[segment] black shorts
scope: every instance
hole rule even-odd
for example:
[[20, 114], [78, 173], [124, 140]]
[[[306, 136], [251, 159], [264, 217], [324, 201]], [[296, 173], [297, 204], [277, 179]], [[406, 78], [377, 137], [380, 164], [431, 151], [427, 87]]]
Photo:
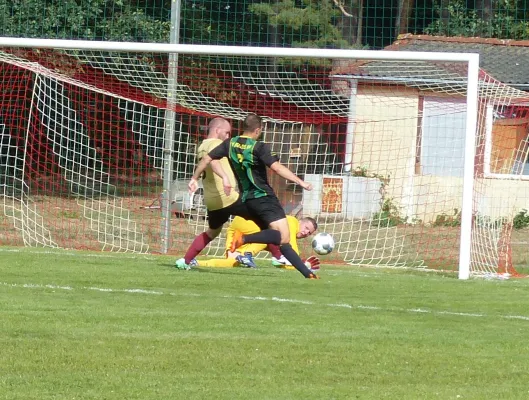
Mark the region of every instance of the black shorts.
[[223, 226], [224, 223], [227, 222], [232, 215], [239, 216], [243, 218], [248, 220], [252, 219], [251, 213], [249, 211], [245, 203], [242, 202], [240, 197], [236, 202], [229, 206], [221, 209], [210, 211], [208, 209], [208, 224], [210, 229], [217, 229]]
[[270, 223], [286, 218], [286, 214], [277, 197], [268, 195], [260, 198], [247, 200], [245, 203], [253, 221], [262, 229], [268, 229]]

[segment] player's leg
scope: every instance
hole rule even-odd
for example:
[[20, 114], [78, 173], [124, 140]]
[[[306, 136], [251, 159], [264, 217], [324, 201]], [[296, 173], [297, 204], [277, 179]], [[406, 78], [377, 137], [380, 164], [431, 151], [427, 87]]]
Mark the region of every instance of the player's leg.
[[258, 253], [267, 249], [267, 245], [259, 243], [251, 243], [243, 245], [237, 248], [235, 252], [230, 251], [231, 246], [231, 242], [226, 241], [226, 247], [227, 245], [226, 251], [227, 257], [235, 258], [239, 255], [247, 253], [251, 253], [253, 257], [258, 254]]
[[286, 217], [284, 218], [270, 222], [270, 227], [279, 231], [281, 235], [281, 240], [280, 251], [285, 257], [305, 278], [314, 279], [319, 279], [305, 264], [300, 257], [295, 251], [290, 244], [290, 234], [288, 224]]
[[223, 259], [218, 259], [200, 260], [199, 262], [199, 266], [202, 267], [228, 268], [238, 267], [239, 263], [235, 258], [227, 258]]
[[247, 267], [253, 268], [257, 268], [253, 257], [265, 249], [268, 245], [260, 243], [250, 243], [244, 245], [240, 247], [234, 252], [228, 251], [228, 257], [234, 257], [241, 264]]
[[272, 256], [273, 257], [277, 259], [281, 258], [282, 255], [280, 251], [280, 247], [278, 245], [270, 244], [269, 244], [266, 249]]
[[272, 265], [280, 268], [289, 269], [295, 269], [291, 264], [280, 251], [280, 246], [278, 245], [269, 244], [266, 249], [271, 255], [272, 257]]
[[[230, 268], [236, 267], [241, 264], [245, 266], [255, 268], [256, 266], [253, 260], [253, 256], [266, 249], [266, 244], [249, 244], [243, 246], [233, 253], [229, 252], [228, 248], [226, 252], [227, 257], [223, 259], [217, 259], [201, 260], [198, 262], [198, 266], [203, 267]], [[245, 260], [245, 262], [241, 262], [241, 259], [246, 258], [250, 258], [250, 260]], [[227, 245], [229, 244], [227, 240]]]
[[[317, 277], [304, 263], [299, 256], [294, 250], [290, 244], [290, 231], [284, 210], [276, 196], [265, 196], [267, 197], [247, 201], [247, 206], [250, 212], [258, 217], [261, 224], [267, 224], [272, 229], [280, 233], [280, 251], [285, 257], [304, 277], [312, 279], [317, 279]], [[243, 243], [249, 242], [248, 236], [243, 236]]]
[[195, 257], [213, 240], [221, 233], [223, 225], [229, 218], [230, 214], [223, 209], [208, 211], [208, 222], [209, 228], [204, 232], [196, 236], [186, 252], [183, 258], [178, 259], [175, 266], [179, 269], [189, 269], [196, 264]]
[[213, 240], [221, 233], [222, 227], [215, 229], [209, 228], [204, 232], [196, 236], [192, 243], [185, 254], [184, 259], [187, 265]]
[[272, 255], [272, 265], [280, 268], [289, 269], [295, 269], [291, 264], [280, 251], [280, 246], [276, 245], [269, 244], [266, 250]]
[[[259, 228], [252, 222], [241, 217], [239, 218], [235, 218], [228, 228], [226, 234], [226, 242], [225, 251], [227, 258], [231, 258], [236, 260], [244, 266], [251, 268], [257, 268], [253, 258], [253, 254], [257, 254], [261, 249], [266, 247], [266, 244], [252, 244], [244, 245], [233, 252], [231, 251], [232, 247], [236, 247], [233, 243], [233, 239], [236, 231], [241, 230], [253, 232], [259, 231]], [[244, 225], [248, 224], [248, 226]]]
[[230, 249], [233, 253], [238, 247], [248, 243], [273, 244], [280, 245], [280, 235], [276, 230], [269, 229], [268, 224], [261, 219], [258, 214], [248, 208], [249, 201], [246, 202], [238, 202], [231, 206], [229, 208], [232, 214], [239, 216], [247, 220], [251, 220], [257, 224], [261, 229], [261, 231], [247, 235], [243, 235], [240, 231], [235, 231]]

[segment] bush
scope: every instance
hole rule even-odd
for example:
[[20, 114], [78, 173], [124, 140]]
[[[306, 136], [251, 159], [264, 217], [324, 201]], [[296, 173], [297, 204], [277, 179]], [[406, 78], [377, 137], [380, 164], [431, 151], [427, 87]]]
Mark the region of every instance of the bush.
[[516, 229], [521, 229], [525, 228], [529, 226], [529, 215], [527, 209], [523, 209], [514, 217], [513, 222], [513, 227]]
[[385, 199], [381, 208], [381, 211], [374, 214], [371, 223], [372, 225], [376, 225], [382, 227], [393, 227], [405, 223], [405, 219], [400, 216], [400, 212], [397, 206], [393, 203], [392, 199], [387, 198], [389, 199]]
[[429, 26], [425, 28], [425, 33], [431, 35], [475, 37], [492, 37], [502, 39], [510, 39], [521, 40], [529, 38], [529, 24], [523, 16], [518, 15], [519, 10], [515, 0], [504, 0], [494, 10], [493, 14], [488, 17], [482, 17], [477, 10], [467, 7], [467, 2], [460, 0], [456, 0], [448, 2], [446, 8], [439, 1], [436, 6], [436, 13], [440, 16], [444, 13], [448, 13], [448, 17], [436, 19]]
[[454, 209], [454, 211], [453, 215], [449, 215], [445, 213], [436, 216], [435, 220], [432, 224], [432, 227], [433, 226], [456, 227], [461, 225], [461, 211], [457, 209]]

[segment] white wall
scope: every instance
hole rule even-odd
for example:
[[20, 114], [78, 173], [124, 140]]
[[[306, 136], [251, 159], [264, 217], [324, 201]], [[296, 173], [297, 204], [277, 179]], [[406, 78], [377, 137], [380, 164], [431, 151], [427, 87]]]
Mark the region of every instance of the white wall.
[[[437, 215], [444, 214], [452, 215], [455, 209], [461, 210], [463, 153], [464, 149], [464, 123], [466, 115], [461, 97], [455, 98], [423, 95], [425, 103], [421, 104], [418, 91], [400, 86], [371, 86], [359, 84], [357, 91], [353, 145], [352, 170], [358, 167], [366, 168], [369, 176], [374, 174], [388, 177], [388, 184], [384, 196], [399, 206], [402, 216], [429, 222], [434, 221]], [[475, 207], [479, 213], [493, 218], [512, 215], [524, 208], [529, 208], [529, 181], [489, 179], [476, 180]], [[416, 153], [418, 136], [422, 139], [420, 154]], [[418, 124], [423, 126], [422, 135], [418, 134]], [[420, 114], [421, 106], [425, 115]]]

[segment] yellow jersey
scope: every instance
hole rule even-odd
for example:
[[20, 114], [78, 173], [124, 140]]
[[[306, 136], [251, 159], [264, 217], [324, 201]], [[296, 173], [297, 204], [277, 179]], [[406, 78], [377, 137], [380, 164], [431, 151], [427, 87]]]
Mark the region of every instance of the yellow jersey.
[[[260, 231], [260, 228], [252, 221], [250, 221], [238, 216], [236, 216], [228, 227], [226, 240], [227, 248], [229, 248], [231, 244], [235, 230], [241, 231], [244, 235], [249, 234], [255, 233]], [[299, 231], [299, 222], [297, 218], [293, 216], [286, 216], [290, 232], [290, 243], [295, 252], [299, 255], [299, 250], [297, 242], [297, 234]]]
[[[208, 210], [218, 210], [229, 206], [236, 202], [239, 196], [238, 192], [234, 188], [228, 197], [224, 192], [223, 183], [221, 178], [214, 173], [210, 165], [207, 166], [202, 177], [204, 192], [204, 202]], [[199, 161], [212, 150], [220, 144], [222, 143], [222, 140], [214, 138], [208, 138], [202, 142], [197, 151], [197, 157]], [[227, 158], [222, 158], [220, 162], [223, 169], [227, 175], [233, 188], [237, 187], [234, 175]]]

